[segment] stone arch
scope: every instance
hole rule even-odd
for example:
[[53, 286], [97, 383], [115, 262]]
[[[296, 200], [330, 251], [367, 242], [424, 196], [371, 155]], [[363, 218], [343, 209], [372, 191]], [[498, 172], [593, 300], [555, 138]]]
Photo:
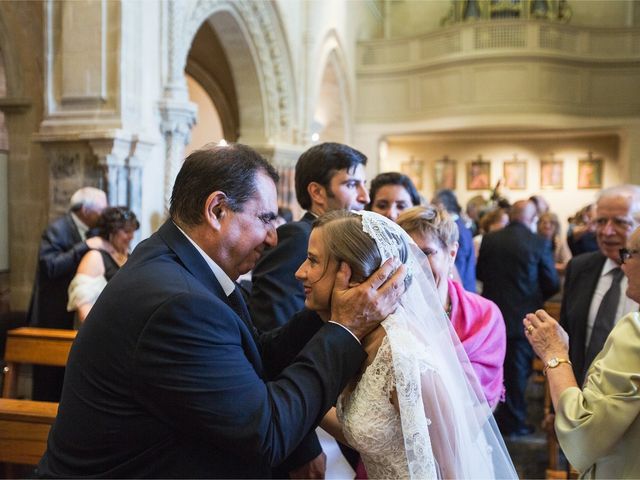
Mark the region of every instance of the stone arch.
[[[314, 78], [314, 82], [312, 91], [313, 107], [310, 111], [310, 117], [306, 126], [307, 131], [312, 132], [317, 129], [318, 115], [321, 111], [324, 116], [323, 127], [330, 136], [329, 140], [340, 141], [348, 144], [351, 140], [352, 110], [352, 96], [348, 74], [347, 63], [341, 43], [335, 30], [330, 30], [321, 45], [319, 54], [316, 58], [321, 60], [317, 63], [321, 66]], [[341, 133], [341, 138], [335, 137]]]
[[215, 30], [225, 50], [234, 78], [239, 107], [240, 141], [253, 144], [291, 141], [295, 95], [291, 63], [283, 29], [274, 6], [271, 2], [257, 2], [249, 0], [197, 0], [190, 9], [184, 8], [185, 4], [181, 2], [172, 3], [173, 14], [169, 37], [170, 47], [170, 74], [174, 79], [184, 71], [191, 42], [202, 24], [207, 21]]

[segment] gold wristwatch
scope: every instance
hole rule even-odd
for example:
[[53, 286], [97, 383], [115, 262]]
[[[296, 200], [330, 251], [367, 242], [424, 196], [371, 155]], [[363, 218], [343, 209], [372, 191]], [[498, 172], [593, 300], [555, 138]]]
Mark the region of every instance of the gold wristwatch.
[[553, 357], [547, 361], [544, 367], [543, 371], [543, 375], [545, 375], [546, 377], [547, 370], [551, 368], [555, 368], [561, 364], [564, 363], [571, 365], [572, 365], [571, 361], [567, 359], [563, 358]]

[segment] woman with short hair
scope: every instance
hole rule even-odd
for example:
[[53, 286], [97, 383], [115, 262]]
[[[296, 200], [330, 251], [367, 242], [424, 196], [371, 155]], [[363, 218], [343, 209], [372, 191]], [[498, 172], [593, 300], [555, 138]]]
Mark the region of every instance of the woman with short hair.
[[101, 214], [96, 227], [99, 236], [110, 246], [109, 251], [102, 249], [91, 249], [82, 258], [75, 275], [68, 289], [69, 300], [67, 307], [67, 311], [77, 311], [77, 317], [80, 324], [85, 320], [90, 310], [107, 283], [117, 272], [128, 259], [130, 244], [133, 238], [134, 232], [140, 225], [134, 213], [126, 207], [107, 207]]

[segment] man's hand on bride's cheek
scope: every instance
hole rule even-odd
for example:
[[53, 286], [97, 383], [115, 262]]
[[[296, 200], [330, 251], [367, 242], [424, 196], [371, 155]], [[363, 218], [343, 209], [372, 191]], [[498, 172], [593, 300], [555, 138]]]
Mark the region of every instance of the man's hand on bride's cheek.
[[349, 286], [351, 271], [348, 265], [342, 263], [336, 277], [331, 304], [331, 320], [343, 325], [361, 339], [374, 329], [390, 314], [394, 312], [404, 291], [404, 281], [406, 274], [406, 267], [396, 259], [389, 259], [365, 281], [353, 287]]

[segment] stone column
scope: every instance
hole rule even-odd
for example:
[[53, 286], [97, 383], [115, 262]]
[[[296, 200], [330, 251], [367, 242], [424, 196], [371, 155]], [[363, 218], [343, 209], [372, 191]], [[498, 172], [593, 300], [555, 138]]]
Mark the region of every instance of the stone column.
[[132, 144], [131, 140], [118, 138], [89, 139], [89, 144], [93, 152], [98, 157], [98, 165], [103, 169], [103, 176], [101, 180], [102, 186], [106, 193], [109, 205], [114, 206], [120, 206], [124, 205], [129, 206], [129, 194], [128, 190], [129, 178], [126, 162], [130, 155]]
[[165, 140], [165, 162], [164, 201], [166, 211], [168, 212], [173, 184], [176, 176], [182, 164], [185, 145], [189, 144], [191, 129], [195, 122], [197, 113], [197, 106], [189, 101], [185, 101], [166, 99], [160, 102], [159, 108], [161, 115], [161, 131]]

